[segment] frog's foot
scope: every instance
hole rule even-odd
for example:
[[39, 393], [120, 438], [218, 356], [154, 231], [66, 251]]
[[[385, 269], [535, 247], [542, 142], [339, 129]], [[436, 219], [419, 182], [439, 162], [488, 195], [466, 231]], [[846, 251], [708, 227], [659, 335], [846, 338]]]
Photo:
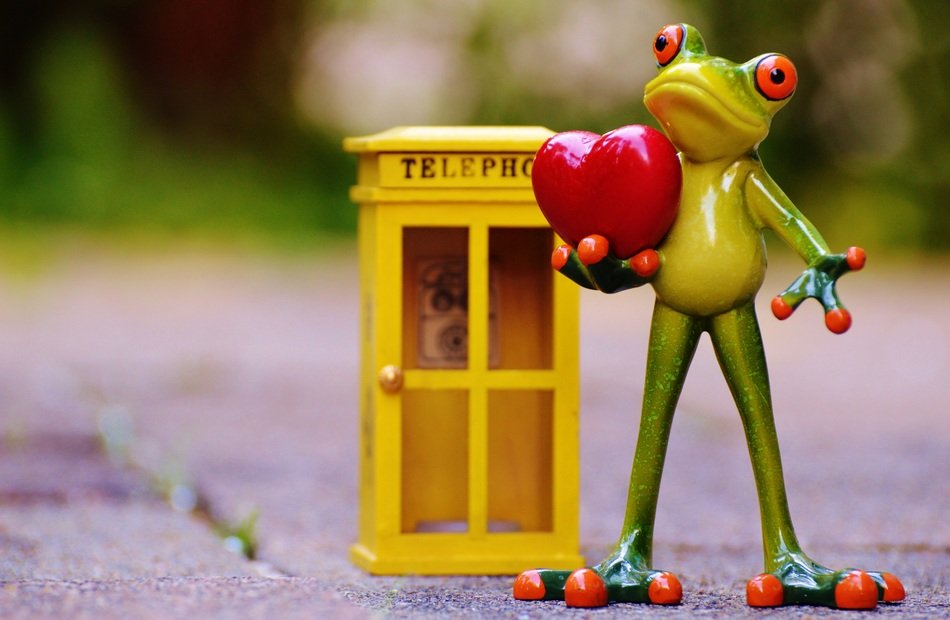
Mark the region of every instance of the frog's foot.
[[894, 575], [884, 572], [869, 572], [853, 569], [834, 571], [806, 560], [794, 560], [789, 562], [773, 573], [760, 574], [747, 583], [747, 603], [754, 607], [774, 607], [786, 605], [815, 605], [843, 609], [866, 610], [874, 609], [878, 602], [895, 603], [902, 601], [906, 595], [903, 586]]
[[573, 571], [542, 569], [525, 571], [516, 578], [514, 585], [514, 598], [521, 600], [564, 600], [568, 607], [602, 607], [611, 602], [634, 602], [667, 605], [680, 604], [682, 597], [682, 588], [679, 581], [672, 573], [646, 569], [633, 569], [625, 561], [592, 568], [584, 568]]

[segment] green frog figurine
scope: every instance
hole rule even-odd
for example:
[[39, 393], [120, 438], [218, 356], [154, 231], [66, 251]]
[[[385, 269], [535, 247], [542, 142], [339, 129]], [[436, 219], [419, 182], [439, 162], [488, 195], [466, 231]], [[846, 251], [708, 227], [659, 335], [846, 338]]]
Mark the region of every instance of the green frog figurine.
[[[790, 517], [773, 414], [767, 368], [753, 303], [767, 269], [763, 230], [770, 229], [802, 257], [808, 266], [793, 284], [771, 302], [774, 315], [783, 320], [808, 296], [824, 305], [826, 326], [835, 333], [846, 332], [852, 320], [835, 293], [835, 282], [844, 273], [862, 268], [865, 258], [860, 247], [833, 255], [821, 235], [768, 175], [756, 151], [768, 133], [772, 116], [788, 102], [798, 78], [792, 61], [780, 54], [763, 54], [741, 65], [708, 54], [700, 33], [688, 24], [664, 26], [652, 43], [660, 74], [646, 85], [644, 102], [678, 152], [681, 185], [676, 218], [656, 248], [644, 248], [628, 259], [616, 256], [606, 235], [586, 235], [575, 246], [558, 247], [552, 258], [553, 267], [580, 285], [609, 293], [651, 283], [657, 295], [650, 335], [642, 412], [622, 533], [614, 551], [597, 566], [573, 571], [542, 569], [524, 571], [514, 583], [514, 598], [525, 600], [565, 600], [569, 607], [598, 607], [612, 601], [678, 605], [683, 593], [675, 575], [652, 567], [652, 542], [658, 494], [674, 410], [701, 334], [708, 333], [744, 426], [760, 505], [765, 571], [747, 583], [747, 601], [750, 606], [815, 605], [848, 609], [873, 609], [880, 602], [899, 602], [906, 596], [901, 582], [889, 573], [829, 569], [811, 560], [800, 548]], [[581, 162], [580, 155], [564, 161]]]

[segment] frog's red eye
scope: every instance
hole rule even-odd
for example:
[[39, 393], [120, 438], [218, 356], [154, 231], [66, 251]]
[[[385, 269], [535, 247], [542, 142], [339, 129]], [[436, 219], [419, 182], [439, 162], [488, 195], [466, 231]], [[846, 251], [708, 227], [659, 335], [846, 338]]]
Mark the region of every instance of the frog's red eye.
[[768, 99], [775, 101], [785, 99], [793, 94], [797, 85], [797, 74], [794, 64], [785, 56], [774, 54], [762, 58], [755, 67], [755, 85], [759, 92]]
[[677, 55], [681, 48], [685, 34], [682, 25], [668, 25], [661, 29], [657, 34], [654, 41], [653, 48], [654, 53], [659, 66], [665, 66], [671, 62]]

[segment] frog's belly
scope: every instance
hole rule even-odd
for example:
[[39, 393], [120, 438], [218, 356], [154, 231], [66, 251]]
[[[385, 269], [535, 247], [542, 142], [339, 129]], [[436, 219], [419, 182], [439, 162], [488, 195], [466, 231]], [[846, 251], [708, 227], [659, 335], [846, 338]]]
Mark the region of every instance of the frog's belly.
[[653, 285], [658, 298], [665, 304], [682, 313], [695, 316], [713, 316], [741, 306], [753, 299], [764, 279], [766, 262], [764, 241], [760, 233], [749, 228], [725, 238], [701, 234], [690, 235], [674, 230], [661, 249], [663, 261]]

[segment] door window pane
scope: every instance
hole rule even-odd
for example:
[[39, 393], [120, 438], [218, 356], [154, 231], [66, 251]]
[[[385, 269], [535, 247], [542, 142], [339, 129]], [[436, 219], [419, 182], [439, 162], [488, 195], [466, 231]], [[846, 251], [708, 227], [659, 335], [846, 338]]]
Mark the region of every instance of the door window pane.
[[488, 393], [488, 528], [491, 532], [537, 531], [551, 532], [553, 521], [553, 392], [545, 390], [493, 390]]
[[403, 533], [426, 532], [466, 532], [468, 528], [468, 453], [469, 437], [468, 392], [463, 390], [403, 390], [402, 434], [402, 529]]
[[550, 256], [553, 249], [553, 233], [547, 228], [492, 228], [489, 232], [489, 251], [491, 266], [489, 273], [489, 287], [496, 300], [497, 360], [491, 367], [502, 369], [548, 369], [552, 367], [553, 270], [550, 265]]
[[403, 367], [410, 368], [456, 369], [468, 367], [468, 232], [466, 228], [413, 227], [403, 229]]

